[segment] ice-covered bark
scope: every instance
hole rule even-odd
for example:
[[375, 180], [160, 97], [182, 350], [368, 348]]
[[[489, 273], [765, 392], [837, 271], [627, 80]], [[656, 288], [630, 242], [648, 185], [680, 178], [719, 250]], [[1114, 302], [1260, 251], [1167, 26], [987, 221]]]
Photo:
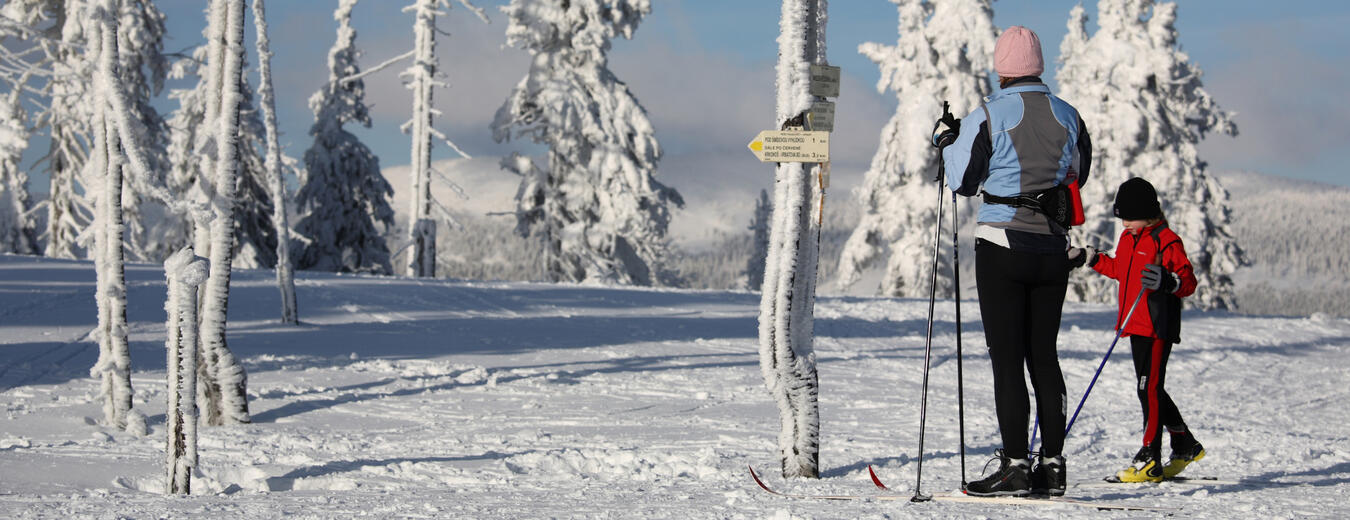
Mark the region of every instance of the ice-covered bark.
[[[1066, 37], [1061, 44], [1058, 80], [1063, 98], [1077, 107], [1092, 136], [1094, 152], [1092, 174], [1082, 193], [1087, 222], [1073, 231], [1074, 242], [1105, 248], [1113, 246], [1122, 229], [1112, 212], [1115, 190], [1129, 177], [1144, 177], [1156, 187], [1170, 227], [1181, 237], [1199, 280], [1197, 291], [1186, 300], [1198, 308], [1234, 308], [1233, 273], [1247, 260], [1231, 234], [1227, 191], [1206, 170], [1206, 164], [1198, 155], [1197, 144], [1210, 132], [1236, 136], [1237, 129], [1229, 113], [1221, 109], [1202, 86], [1202, 73], [1177, 44], [1177, 3], [1148, 0], [1102, 0], [1098, 2], [1098, 31], [1088, 37], [1086, 12], [1080, 5], [1072, 10]], [[1116, 282], [1099, 276], [1075, 276], [1071, 278], [1070, 297], [1086, 301], [1114, 302]]]
[[648, 0], [574, 0], [560, 4], [552, 0], [514, 0], [503, 9], [508, 17], [507, 44], [526, 50], [532, 57], [530, 69], [498, 110], [493, 125], [494, 138], [499, 142], [522, 136], [548, 146], [545, 168], [535, 166], [532, 159], [514, 155], [503, 161], [503, 168], [523, 176], [516, 200], [517, 229], [523, 235], [534, 237], [544, 243], [546, 272], [552, 281], [657, 285], [673, 285], [679, 279], [667, 268], [669, 205], [683, 206], [681, 195], [653, 179], [661, 151], [644, 108], [608, 68], [607, 52], [614, 36], [630, 37], [652, 6]]
[[100, 391], [103, 401], [104, 423], [113, 428], [128, 429], [132, 400], [124, 271], [123, 226], [122, 213], [123, 177], [121, 156], [110, 91], [117, 88], [117, 18], [108, 14], [113, 0], [106, 0], [99, 5], [92, 6], [86, 15], [102, 22], [89, 28], [88, 33], [91, 44], [90, 54], [96, 57], [97, 65], [93, 87], [93, 153], [90, 164], [102, 182], [97, 194], [95, 228], [95, 259], [97, 287], [99, 357], [90, 374], [100, 379]]
[[[990, 90], [988, 77], [996, 34], [989, 0], [892, 0], [897, 6], [899, 21], [897, 44], [890, 46], [870, 42], [861, 44], [858, 49], [881, 69], [878, 92], [892, 91], [896, 97], [898, 108], [881, 131], [879, 146], [856, 194], [865, 211], [842, 251], [836, 281], [843, 288], [856, 283], [863, 272], [887, 254], [879, 293], [890, 296], [916, 297], [926, 295], [933, 265], [926, 253], [929, 248], [928, 232], [934, 224], [937, 201], [926, 187], [936, 183], [937, 151], [928, 144], [933, 123], [941, 116], [941, 101], [949, 101], [957, 116], [969, 113]], [[939, 257], [939, 291], [951, 290], [950, 256]]]
[[215, 217], [210, 222], [210, 275], [206, 282], [201, 307], [201, 350], [206, 396], [217, 403], [206, 403], [206, 423], [212, 425], [250, 423], [246, 389], [247, 379], [244, 370], [227, 347], [225, 331], [234, 237], [235, 196], [240, 166], [238, 146], [243, 54], [244, 0], [215, 0], [224, 3], [219, 10], [213, 10], [212, 25], [219, 24], [224, 28], [219, 79], [213, 83], [221, 86], [219, 110], [214, 118], [216, 135], [215, 196], [210, 203]]
[[197, 463], [197, 442], [196, 379], [198, 342], [197, 289], [206, 279], [209, 271], [207, 259], [195, 256], [190, 248], [184, 248], [164, 262], [167, 291], [165, 309], [167, 316], [166, 326], [167, 376], [166, 450], [167, 494], [191, 494], [191, 474]]
[[273, 224], [277, 239], [275, 272], [281, 299], [281, 322], [291, 324], [298, 324], [298, 311], [293, 278], [293, 268], [290, 258], [290, 231], [286, 209], [286, 191], [283, 179], [275, 103], [270, 67], [272, 54], [269, 43], [264, 0], [253, 0], [253, 10], [256, 32], [256, 45], [259, 58], [259, 94], [266, 134], [266, 144], [265, 167], [273, 205]]
[[[780, 416], [778, 451], [784, 477], [819, 477], [819, 422], [818, 399], [819, 387], [813, 343], [813, 311], [816, 289], [820, 219], [815, 215], [823, 184], [818, 177], [823, 174], [821, 164], [779, 163], [776, 169], [772, 224], [762, 290], [759, 323], [760, 363], [766, 384], [778, 407]], [[776, 125], [793, 126], [791, 120], [799, 121], [815, 99], [809, 92], [810, 64], [825, 64], [825, 25], [827, 10], [825, 0], [784, 0], [781, 13], [778, 62], [776, 72]]]

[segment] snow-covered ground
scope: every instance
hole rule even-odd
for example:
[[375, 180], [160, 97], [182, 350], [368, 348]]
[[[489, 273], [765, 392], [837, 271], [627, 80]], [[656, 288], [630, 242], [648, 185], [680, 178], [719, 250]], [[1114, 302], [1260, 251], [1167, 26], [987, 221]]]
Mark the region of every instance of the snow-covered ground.
[[[1139, 512], [1102, 512], [1074, 507], [865, 500], [843, 502], [784, 499], [757, 490], [745, 469], [754, 465], [773, 487], [790, 492], [872, 493], [865, 468], [871, 463], [901, 496], [913, 494], [927, 301], [848, 297], [820, 298], [815, 312], [821, 395], [822, 480], [785, 482], [775, 474], [776, 411], [762, 382], [756, 347], [757, 295], [751, 293], [604, 288], [545, 284], [460, 282], [300, 273], [296, 280], [303, 326], [279, 326], [277, 296], [270, 271], [236, 271], [230, 300], [229, 345], [247, 367], [253, 425], [201, 428], [200, 468], [191, 497], [165, 496], [163, 277], [157, 265], [127, 267], [136, 408], [149, 416], [151, 434], [142, 438], [104, 428], [88, 370], [97, 354], [88, 336], [95, 323], [93, 270], [89, 263], [0, 255], [0, 391], [6, 409], [0, 423], [0, 518], [272, 518], [276, 517], [535, 518], [824, 518], [1156, 516]], [[1139, 415], [1127, 349], [1118, 347], [1067, 443], [1070, 495], [1082, 499], [1179, 508], [1181, 517], [1249, 519], [1350, 517], [1350, 392], [1344, 370], [1350, 365], [1350, 321], [1330, 318], [1277, 318], [1191, 312], [1169, 366], [1169, 389], [1210, 455], [1187, 471], [1243, 483], [1098, 486], [1100, 479], [1124, 465], [1137, 447]], [[949, 492], [959, 486], [953, 304], [940, 301], [923, 474], [925, 492]], [[963, 304], [968, 478], [977, 478], [997, 439], [977, 304], [968, 300]], [[1112, 337], [1113, 308], [1072, 304], [1065, 314], [1060, 351], [1072, 400], [1080, 396]]]

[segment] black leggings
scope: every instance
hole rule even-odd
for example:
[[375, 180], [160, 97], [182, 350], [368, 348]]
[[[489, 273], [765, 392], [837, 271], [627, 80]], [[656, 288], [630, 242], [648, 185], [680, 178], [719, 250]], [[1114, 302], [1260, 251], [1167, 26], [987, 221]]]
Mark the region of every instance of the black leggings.
[[976, 278], [983, 323], [993, 371], [996, 411], [1006, 456], [1017, 459], [1028, 457], [1028, 420], [1030, 405], [1023, 372], [1024, 365], [1035, 390], [1040, 429], [1043, 433], [1042, 455], [1059, 456], [1063, 449], [1066, 418], [1065, 386], [1057, 355], [1057, 337], [1067, 285], [1069, 266], [1064, 253], [1044, 255], [1011, 250], [982, 240], [976, 246]]
[[1187, 428], [1178, 409], [1165, 389], [1166, 369], [1172, 346], [1170, 342], [1155, 338], [1135, 335], [1130, 337], [1133, 361], [1136, 375], [1136, 387], [1143, 414], [1144, 429], [1143, 446], [1148, 447], [1155, 459], [1161, 459], [1161, 439], [1164, 428], [1177, 432], [1186, 432]]

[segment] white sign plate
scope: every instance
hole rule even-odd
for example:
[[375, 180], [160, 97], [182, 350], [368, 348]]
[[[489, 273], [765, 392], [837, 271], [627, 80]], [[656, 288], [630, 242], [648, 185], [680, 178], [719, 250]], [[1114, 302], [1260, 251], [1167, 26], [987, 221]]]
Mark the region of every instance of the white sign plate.
[[829, 133], [824, 131], [786, 130], [766, 130], [760, 132], [747, 146], [761, 162], [793, 162], [816, 163], [829, 161]]

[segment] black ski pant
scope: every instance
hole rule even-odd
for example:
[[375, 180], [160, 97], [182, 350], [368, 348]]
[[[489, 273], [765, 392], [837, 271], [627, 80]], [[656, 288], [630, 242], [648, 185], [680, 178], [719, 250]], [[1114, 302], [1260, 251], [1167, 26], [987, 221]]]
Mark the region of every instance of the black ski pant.
[[1067, 286], [1069, 267], [1066, 254], [1039, 254], [1012, 250], [980, 239], [976, 247], [976, 278], [982, 318], [993, 371], [996, 411], [1006, 456], [1016, 459], [1028, 457], [1028, 419], [1030, 408], [1023, 367], [1029, 375], [1035, 392], [1040, 428], [1043, 433], [1042, 454], [1047, 457], [1060, 455], [1063, 449], [1066, 420], [1065, 386], [1057, 355], [1057, 338]]
[[1178, 409], [1165, 389], [1166, 368], [1172, 347], [1171, 343], [1161, 339], [1144, 336], [1134, 335], [1130, 337], [1132, 357], [1136, 374], [1137, 392], [1143, 414], [1144, 427], [1143, 446], [1147, 448], [1155, 460], [1161, 460], [1161, 439], [1164, 427], [1174, 434], [1189, 433]]

